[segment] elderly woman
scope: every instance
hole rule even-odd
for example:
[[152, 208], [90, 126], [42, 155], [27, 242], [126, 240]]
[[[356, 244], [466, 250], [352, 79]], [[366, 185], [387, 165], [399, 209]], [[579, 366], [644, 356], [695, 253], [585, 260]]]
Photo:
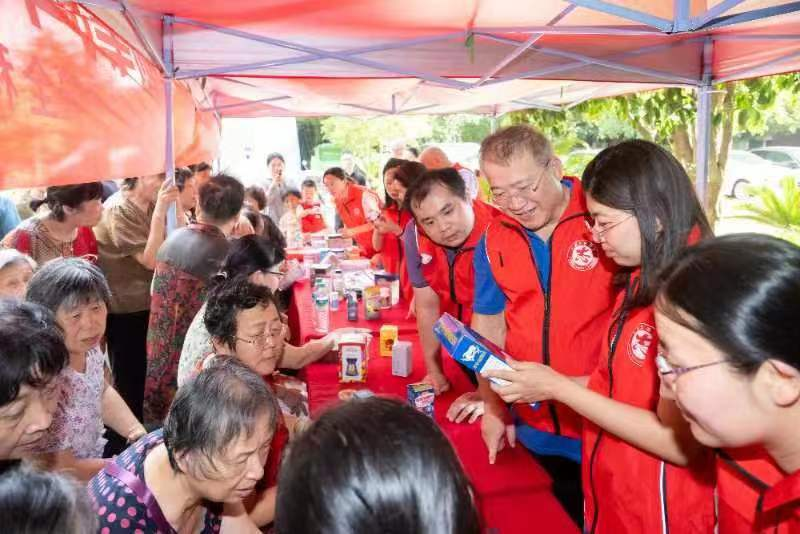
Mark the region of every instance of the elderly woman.
[[28, 287], [27, 300], [40, 304], [52, 311], [61, 330], [69, 353], [69, 364], [58, 380], [61, 391], [52, 427], [45, 438], [39, 443], [38, 450], [43, 453], [59, 453], [55, 468], [75, 469], [79, 478], [90, 479], [102, 466], [102, 457], [106, 441], [103, 436], [105, 424], [132, 443], [146, 431], [111, 384], [106, 367], [106, 356], [99, 346], [105, 332], [107, 309], [110, 293], [106, 280], [99, 268], [83, 259], [73, 258], [60, 258], [47, 263], [32, 278]]
[[101, 199], [102, 193], [102, 183], [93, 182], [84, 184], [48, 187], [44, 199], [31, 201], [31, 208], [35, 211], [45, 203], [49, 209], [46, 213], [26, 219], [3, 239], [2, 244], [29, 255], [39, 264], [58, 257], [87, 256], [96, 257], [99, 248], [91, 227], [99, 222], [103, 211]]
[[36, 268], [36, 264], [29, 256], [14, 249], [0, 249], [0, 298], [9, 298], [20, 299], [24, 298], [27, 285], [32, 275]]
[[108, 328], [107, 333], [110, 358], [118, 390], [137, 417], [141, 419], [146, 369], [146, 343], [150, 306], [150, 288], [158, 250], [165, 238], [166, 215], [169, 205], [178, 200], [178, 188], [164, 181], [164, 174], [124, 179], [121, 191], [106, 202], [101, 222], [95, 227], [99, 250], [99, 264], [106, 276], [112, 293], [108, 308]]
[[147, 435], [116, 458], [90, 481], [88, 491], [99, 518], [101, 532], [128, 533], [138, 529], [143, 532], [215, 534], [219, 532], [255, 533], [259, 531], [244, 512], [241, 500], [251, 494], [262, 476], [276, 424], [277, 411], [274, 398], [261, 378], [233, 358], [218, 358], [176, 394], [163, 428]]

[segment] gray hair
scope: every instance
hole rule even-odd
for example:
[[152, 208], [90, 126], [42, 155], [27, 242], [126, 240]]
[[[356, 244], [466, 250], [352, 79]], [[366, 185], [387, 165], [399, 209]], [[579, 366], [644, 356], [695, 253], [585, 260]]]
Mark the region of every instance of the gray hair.
[[44, 533], [63, 532], [73, 534], [89, 534], [97, 531], [97, 515], [92, 509], [86, 490], [75, 481], [65, 476], [54, 473], [37, 471], [24, 464], [0, 476], [0, 515], [3, 519], [5, 530], [10, 532], [33, 533]]
[[27, 289], [26, 300], [38, 303], [48, 308], [54, 313], [62, 306], [69, 310], [94, 299], [101, 300], [107, 304], [111, 296], [111, 292], [105, 277], [99, 268], [86, 260], [79, 258], [57, 258], [46, 263], [32, 276]]
[[175, 457], [196, 453], [202, 461], [190, 463], [191, 474], [198, 472], [205, 478], [214, 478], [217, 468], [215, 461], [220, 459], [233, 441], [241, 437], [249, 438], [253, 433], [259, 419], [266, 414], [273, 434], [277, 423], [277, 400], [262, 378], [236, 359], [231, 357], [216, 357], [196, 377], [179, 388], [164, 423], [163, 435], [171, 466], [177, 472], [181, 472]]
[[0, 270], [12, 265], [20, 263], [26, 264], [31, 267], [32, 272], [36, 270], [37, 266], [36, 262], [29, 256], [15, 249], [11, 248], [9, 249], [0, 249]]

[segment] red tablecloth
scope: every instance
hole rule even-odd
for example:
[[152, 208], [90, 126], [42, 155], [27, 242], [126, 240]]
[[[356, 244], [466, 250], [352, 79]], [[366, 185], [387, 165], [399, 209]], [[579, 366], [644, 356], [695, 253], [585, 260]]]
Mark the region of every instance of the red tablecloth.
[[[528, 534], [534, 529], [541, 532], [573, 534], [579, 532], [551, 493], [549, 477], [521, 445], [500, 452], [494, 465], [488, 464], [488, 454], [481, 437], [479, 424], [454, 424], [446, 419], [447, 408], [456, 397], [473, 387], [462, 370], [453, 360], [445, 359], [444, 366], [452, 387], [450, 391], [436, 398], [433, 416], [453, 445], [475, 490], [485, 527], [495, 534]], [[308, 385], [309, 405], [312, 417], [339, 401], [338, 393], [341, 389], [366, 388], [377, 394], [395, 396], [406, 399], [406, 384], [422, 381], [425, 370], [415, 322], [405, 320], [405, 306], [401, 305], [385, 314], [386, 319], [379, 321], [365, 321], [361, 312], [357, 322], [347, 322], [345, 309], [332, 313], [331, 327], [354, 326], [370, 329], [375, 336], [371, 345], [366, 384], [339, 384], [336, 363], [315, 363], [304, 369], [304, 377]], [[378, 330], [384, 322], [398, 325], [401, 339], [412, 342], [414, 351], [413, 372], [408, 379], [391, 375], [391, 358], [378, 356]], [[320, 336], [313, 329], [309, 288], [306, 283], [297, 285], [289, 315], [295, 337], [303, 342]], [[388, 317], [399, 318], [402, 312], [403, 321], [394, 321]]]

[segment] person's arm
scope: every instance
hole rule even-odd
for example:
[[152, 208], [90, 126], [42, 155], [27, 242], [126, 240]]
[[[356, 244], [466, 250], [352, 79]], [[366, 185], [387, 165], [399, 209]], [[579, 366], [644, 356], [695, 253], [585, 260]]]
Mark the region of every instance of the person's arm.
[[416, 320], [426, 368], [426, 376], [422, 381], [432, 384], [437, 395], [450, 390], [450, 384], [443, 371], [442, 359], [440, 349], [440, 344], [432, 328], [441, 315], [439, 296], [429, 287], [413, 287], [415, 307]]
[[341, 230], [341, 235], [345, 237], [352, 237], [359, 234], [368, 232], [373, 231], [374, 227], [373, 223], [367, 223], [354, 227], [346, 227]]
[[323, 357], [333, 349], [334, 344], [334, 340], [333, 336], [329, 335], [321, 339], [311, 341], [299, 347], [294, 346], [289, 344], [285, 344], [280, 366], [281, 368], [294, 369], [300, 369], [311, 363], [316, 361]]
[[101, 458], [77, 459], [69, 449], [55, 452], [40, 454], [27, 459], [38, 469], [44, 471], [56, 472], [68, 475], [82, 482], [89, 482], [105, 465], [105, 460]]
[[610, 433], [637, 447], [677, 465], [686, 466], [703, 448], [688, 431], [688, 424], [681, 416], [673, 401], [663, 400], [660, 408], [663, 414], [661, 419], [657, 413], [609, 398], [582, 385], [571, 378], [560, 374], [548, 366], [530, 362], [518, 362], [510, 359], [511, 371], [491, 370], [484, 375], [508, 380], [511, 384], [504, 386], [490, 386], [507, 402], [528, 403], [545, 400], [554, 400], [565, 404], [584, 417]]
[[104, 424], [112, 429], [120, 435], [126, 438], [128, 442], [133, 442], [146, 434], [145, 428], [138, 420], [125, 402], [113, 386], [106, 382], [102, 396], [101, 404], [102, 406], [102, 417]]
[[166, 237], [166, 214], [171, 203], [177, 201], [178, 195], [178, 188], [165, 181], [159, 192], [151, 220], [147, 242], [143, 251], [134, 255], [134, 257], [141, 265], [150, 270], [154, 270], [156, 262], [156, 257], [158, 250], [163, 243]]

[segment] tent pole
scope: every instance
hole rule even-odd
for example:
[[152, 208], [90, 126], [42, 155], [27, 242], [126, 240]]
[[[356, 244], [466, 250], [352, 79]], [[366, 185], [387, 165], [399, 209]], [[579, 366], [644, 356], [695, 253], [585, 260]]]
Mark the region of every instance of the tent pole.
[[707, 192], [709, 169], [709, 158], [711, 149], [712, 91], [712, 76], [713, 42], [709, 37], [704, 44], [703, 53], [703, 81], [697, 88], [696, 135], [695, 151], [696, 167], [696, 177], [695, 186], [698, 197], [702, 205], [707, 209]]
[[[169, 15], [164, 15], [162, 22], [163, 56], [163, 61], [166, 68], [164, 75], [165, 119], [165, 182], [175, 184], [174, 144], [173, 87], [174, 70], [173, 63], [173, 46], [172, 37], [173, 17]], [[177, 215], [176, 204], [174, 203], [169, 206], [166, 220], [167, 236], [177, 228]]]

